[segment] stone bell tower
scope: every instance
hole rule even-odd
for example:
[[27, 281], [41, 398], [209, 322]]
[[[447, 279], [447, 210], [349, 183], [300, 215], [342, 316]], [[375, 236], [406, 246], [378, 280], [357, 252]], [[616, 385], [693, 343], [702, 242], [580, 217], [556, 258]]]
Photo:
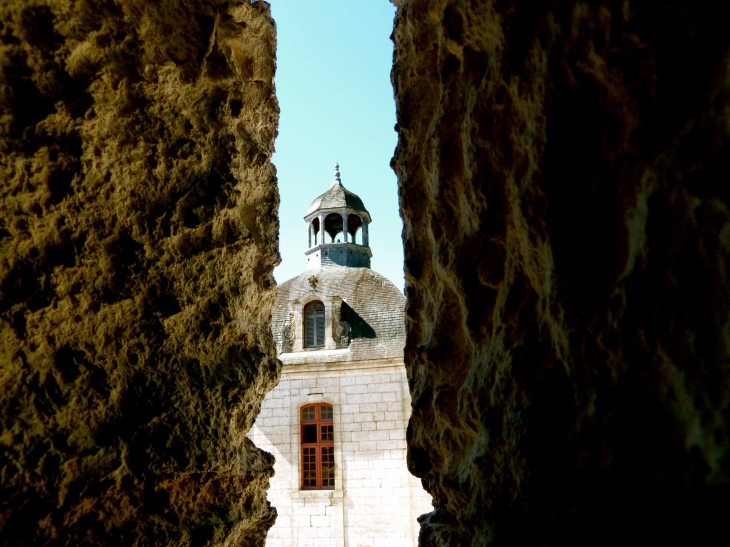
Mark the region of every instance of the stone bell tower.
[[369, 247], [368, 228], [371, 218], [362, 201], [357, 195], [345, 189], [342, 184], [338, 164], [335, 164], [334, 180], [329, 190], [315, 199], [304, 217], [308, 227], [307, 255], [307, 270], [313, 270], [333, 265], [370, 268], [370, 260], [372, 253]]

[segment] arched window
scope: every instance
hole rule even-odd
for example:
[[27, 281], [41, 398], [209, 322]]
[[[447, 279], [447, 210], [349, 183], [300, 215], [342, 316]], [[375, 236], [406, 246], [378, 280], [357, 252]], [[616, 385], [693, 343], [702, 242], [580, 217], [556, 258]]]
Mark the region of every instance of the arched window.
[[304, 405], [301, 409], [301, 464], [302, 489], [335, 489], [335, 477], [333, 417], [333, 407], [326, 403]]
[[305, 347], [311, 348], [314, 347], [323, 347], [325, 342], [325, 308], [321, 302], [316, 301], [310, 303], [306, 306], [304, 311], [305, 323]]

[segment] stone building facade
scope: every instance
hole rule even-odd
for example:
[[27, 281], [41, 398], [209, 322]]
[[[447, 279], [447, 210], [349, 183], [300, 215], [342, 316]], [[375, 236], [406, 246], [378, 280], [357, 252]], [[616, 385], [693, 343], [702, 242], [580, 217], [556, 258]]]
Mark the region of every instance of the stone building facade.
[[307, 224], [307, 271], [279, 286], [272, 322], [283, 370], [279, 385], [267, 395], [250, 437], [260, 447], [276, 455], [275, 474], [271, 481], [269, 499], [279, 512], [276, 523], [268, 534], [267, 547], [329, 546], [366, 547], [416, 547], [418, 532], [417, 516], [432, 510], [429, 495], [407, 470], [405, 434], [410, 411], [410, 400], [403, 361], [405, 339], [404, 296], [390, 281], [369, 268], [371, 253], [368, 243], [370, 216], [360, 199], [342, 186], [337, 165], [332, 187], [315, 200], [305, 216]]

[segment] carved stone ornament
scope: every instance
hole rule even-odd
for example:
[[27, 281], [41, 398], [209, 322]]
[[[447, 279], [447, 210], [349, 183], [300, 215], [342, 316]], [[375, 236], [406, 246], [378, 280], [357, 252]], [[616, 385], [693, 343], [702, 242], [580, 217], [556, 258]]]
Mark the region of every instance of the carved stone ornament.
[[317, 289], [318, 279], [316, 276], [312, 275], [312, 276], [308, 278], [309, 283], [313, 290], [315, 290]]
[[294, 318], [294, 314], [290, 312], [289, 317], [287, 322], [283, 328], [281, 332], [282, 350], [283, 353], [291, 352], [294, 346], [295, 340]]
[[333, 338], [335, 340], [338, 349], [349, 347], [350, 337], [350, 332], [351, 330], [349, 324], [345, 321], [341, 320], [341, 303], [333, 306], [334, 315]]

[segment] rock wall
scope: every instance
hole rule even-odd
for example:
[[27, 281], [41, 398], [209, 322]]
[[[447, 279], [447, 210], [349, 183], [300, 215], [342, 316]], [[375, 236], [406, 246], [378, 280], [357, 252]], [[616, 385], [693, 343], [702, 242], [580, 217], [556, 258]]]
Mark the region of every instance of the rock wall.
[[730, 394], [730, 263], [730, 102], [729, 37], [719, 3], [673, 0], [657, 3], [568, 1], [550, 3], [449, 0], [401, 0], [395, 19], [393, 82], [396, 94], [399, 141], [393, 163], [398, 176], [403, 220], [408, 298], [406, 363], [414, 404], [408, 432], [408, 465], [434, 497], [435, 511], [422, 518], [421, 545], [565, 545], [711, 544], [710, 538], [725, 537], [730, 504], [728, 433]]
[[277, 381], [278, 369], [269, 323], [274, 294], [272, 270], [277, 261], [278, 196], [271, 158], [279, 109], [274, 95], [275, 29], [266, 2], [169, 0], [11, 0], [0, 4], [0, 414], [0, 545], [260, 545], [275, 516], [264, 495], [274, 460], [245, 439], [265, 394]]

